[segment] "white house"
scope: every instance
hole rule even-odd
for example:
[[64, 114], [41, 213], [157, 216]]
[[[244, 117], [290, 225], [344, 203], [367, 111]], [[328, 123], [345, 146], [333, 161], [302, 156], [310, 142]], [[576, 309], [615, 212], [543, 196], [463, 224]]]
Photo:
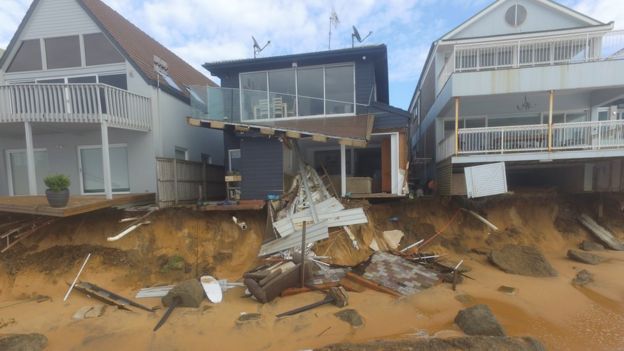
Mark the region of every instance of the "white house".
[[436, 179], [441, 194], [463, 194], [463, 170], [466, 165], [505, 161], [510, 188], [523, 186], [556, 187], [574, 192], [623, 190], [624, 120], [624, 32], [613, 30], [613, 23], [604, 23], [549, 0], [498, 0], [433, 43], [410, 106], [413, 121], [411, 132], [414, 163], [423, 166], [418, 170], [421, 180]]
[[156, 157], [165, 157], [199, 161], [204, 159], [221, 165], [223, 161], [223, 141], [221, 132], [214, 131], [209, 134], [186, 125], [185, 117], [190, 116], [190, 93], [187, 87], [200, 84], [215, 86], [213, 82], [99, 0], [34, 0], [0, 62], [0, 196], [12, 195], [41, 194], [45, 191], [42, 181], [47, 174], [62, 173], [70, 176], [72, 194], [106, 194], [110, 199], [113, 193], [153, 193], [157, 192]]

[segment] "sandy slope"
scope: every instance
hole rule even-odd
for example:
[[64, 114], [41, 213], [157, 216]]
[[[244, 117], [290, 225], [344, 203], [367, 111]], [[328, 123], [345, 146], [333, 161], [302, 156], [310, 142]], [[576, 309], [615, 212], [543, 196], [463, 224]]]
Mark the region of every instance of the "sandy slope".
[[[430, 250], [447, 254], [450, 261], [465, 259], [475, 280], [465, 280], [454, 293], [446, 283], [414, 296], [398, 299], [371, 291], [350, 294], [350, 303], [365, 319], [365, 327], [356, 330], [334, 317], [335, 307], [327, 306], [293, 317], [276, 321], [274, 314], [323, 298], [318, 292], [278, 299], [265, 306], [241, 297], [242, 289], [228, 290], [224, 303], [214, 306], [206, 302], [198, 309], [177, 309], [163, 328], [154, 334], [151, 330], [163, 313], [129, 312], [108, 308], [101, 318], [73, 322], [71, 317], [80, 307], [98, 303], [76, 292], [66, 304], [62, 302], [66, 281], [70, 281], [80, 265], [82, 250], [74, 245], [88, 244], [116, 248], [119, 252], [101, 251], [88, 266], [82, 278], [128, 296], [134, 296], [138, 288], [156, 283], [167, 283], [194, 276], [196, 272], [211, 272], [218, 277], [235, 278], [254, 264], [256, 253], [262, 239], [263, 215], [238, 215], [250, 225], [249, 231], [240, 232], [227, 215], [206, 215], [179, 210], [160, 212], [153, 224], [116, 243], [106, 243], [105, 238], [120, 228], [116, 221], [122, 214], [113, 211], [88, 218], [75, 218], [56, 226], [2, 259], [4, 268], [0, 270], [0, 305], [28, 295], [39, 294], [51, 296], [52, 302], [28, 303], [0, 309], [0, 329], [0, 333], [44, 333], [49, 339], [49, 350], [206, 350], [292, 350], [318, 347], [337, 342], [362, 342], [384, 338], [403, 338], [423, 334], [449, 336], [462, 334], [452, 322], [458, 310], [466, 306], [456, 299], [456, 295], [470, 295], [473, 303], [488, 303], [509, 334], [535, 336], [551, 350], [624, 350], [624, 282], [621, 278], [624, 267], [624, 252], [600, 252], [611, 260], [598, 266], [588, 266], [565, 259], [566, 251], [588, 236], [573, 220], [575, 214], [594, 210], [594, 199], [568, 200], [548, 194], [480, 203], [476, 208], [502, 229], [502, 233], [490, 233], [477, 221], [465, 214], [458, 215], [445, 233], [431, 245]], [[436, 199], [394, 204], [374, 205], [369, 211], [371, 223], [356, 232], [365, 243], [382, 230], [401, 229], [409, 233], [408, 242], [430, 235], [444, 227], [454, 215], [458, 204]], [[489, 264], [485, 256], [469, 252], [471, 248], [496, 247], [506, 243], [532, 244], [540, 247], [560, 275], [554, 278], [535, 278], [506, 274]], [[367, 252], [355, 252], [339, 237], [334, 244], [321, 247], [337, 261], [359, 261]], [[162, 272], [160, 255], [180, 254], [188, 263], [187, 271]], [[576, 288], [569, 283], [578, 270], [585, 268], [594, 273], [596, 282], [585, 288]], [[622, 238], [621, 213], [606, 205], [605, 224]], [[235, 322], [241, 312], [259, 312], [264, 316], [261, 321], [239, 326]], [[517, 287], [520, 292], [515, 296], [504, 295], [496, 290], [501, 284]], [[56, 245], [66, 246], [65, 254], [45, 250]], [[159, 305], [158, 299], [141, 299], [142, 303], [151, 306]], [[400, 222], [389, 222], [388, 217], [397, 215]], [[27, 259], [34, 251], [41, 254]]]

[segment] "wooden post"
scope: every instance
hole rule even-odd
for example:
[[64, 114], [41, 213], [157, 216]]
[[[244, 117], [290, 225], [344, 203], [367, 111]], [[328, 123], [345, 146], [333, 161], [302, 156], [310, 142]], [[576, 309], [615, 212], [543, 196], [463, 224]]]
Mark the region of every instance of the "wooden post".
[[102, 154], [103, 173], [104, 187], [106, 199], [112, 199], [112, 182], [111, 178], [110, 157], [109, 143], [108, 132], [108, 126], [106, 120], [102, 120], [101, 123]]
[[202, 158], [202, 185], [201, 200], [204, 201], [207, 199], [207, 160], [204, 158]]
[[174, 204], [177, 205], [178, 205], [178, 184], [177, 165], [177, 160], [174, 154], [173, 163], [173, 174], [174, 180], [173, 178], [174, 184]]
[[458, 155], [459, 151], [459, 136], [458, 132], [459, 128], [459, 116], [460, 100], [459, 96], [454, 98], [455, 118], [455, 155]]
[[345, 197], [347, 192], [347, 186], [346, 181], [347, 183], [346, 174], [346, 147], [344, 144], [340, 144], [341, 169], [341, 197]]
[[305, 287], [305, 252], [306, 230], [306, 223], [304, 220], [302, 230], [301, 255], [301, 269], [300, 274], [301, 282], [300, 287], [303, 288]]
[[553, 128], [552, 130], [553, 122], [553, 111], [554, 95], [554, 91], [550, 89], [549, 96], [549, 105], [548, 136], [548, 151], [552, 151], [553, 133]]
[[27, 121], [28, 122], [24, 122], [25, 132], [26, 149], [27, 165], [27, 172], [29, 188], [29, 195], [37, 195], [37, 186], [35, 165], [34, 148], [31, 123]]

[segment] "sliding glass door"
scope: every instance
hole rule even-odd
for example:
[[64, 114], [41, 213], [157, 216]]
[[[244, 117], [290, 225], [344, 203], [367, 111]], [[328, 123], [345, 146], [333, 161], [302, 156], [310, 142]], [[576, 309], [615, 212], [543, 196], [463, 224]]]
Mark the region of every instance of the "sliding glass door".
[[[9, 169], [9, 183], [12, 195], [29, 195], [28, 173], [27, 166], [27, 158], [25, 150], [9, 150], [7, 153], [7, 157]], [[37, 194], [43, 194], [46, 188], [42, 180], [49, 174], [48, 158], [46, 149], [39, 149], [34, 152], [35, 164], [35, 174], [37, 181]]]
[[[83, 146], [79, 148], [80, 166], [82, 190], [83, 194], [91, 194], [104, 193], [104, 184], [102, 154], [102, 150], [100, 146]], [[129, 182], [128, 159], [127, 146], [123, 145], [110, 145], [110, 160], [112, 188], [113, 192], [130, 192]]]

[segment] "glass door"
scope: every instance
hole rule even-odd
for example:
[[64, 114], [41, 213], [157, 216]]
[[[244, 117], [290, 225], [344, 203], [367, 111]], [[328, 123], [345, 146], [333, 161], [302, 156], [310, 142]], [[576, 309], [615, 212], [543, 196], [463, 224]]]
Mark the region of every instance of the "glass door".
[[[104, 183], [102, 159], [102, 150], [100, 146], [89, 146], [87, 147], [79, 147], [80, 167], [82, 190], [83, 194], [93, 194], [104, 193]], [[113, 192], [130, 192], [129, 180], [127, 146], [122, 145], [120, 146], [110, 146], [110, 160], [112, 188]]]
[[[11, 190], [11, 195], [29, 195], [28, 173], [27, 166], [27, 158], [25, 150], [8, 150], [9, 171]], [[46, 188], [43, 180], [49, 173], [49, 169], [47, 151], [44, 149], [34, 151], [35, 161], [35, 174], [37, 181], [37, 194], [44, 194]]]

